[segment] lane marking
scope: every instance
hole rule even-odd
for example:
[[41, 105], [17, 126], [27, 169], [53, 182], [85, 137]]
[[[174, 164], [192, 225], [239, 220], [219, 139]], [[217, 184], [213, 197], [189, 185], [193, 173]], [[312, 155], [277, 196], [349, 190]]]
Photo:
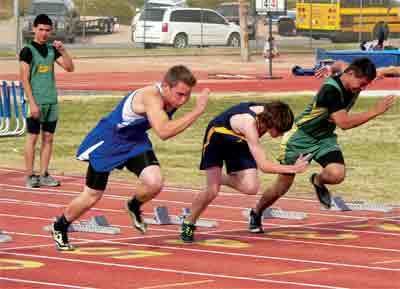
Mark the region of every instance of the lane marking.
[[225, 274], [216, 274], [183, 270], [179, 270], [157, 267], [154, 266], [152, 267], [133, 265], [123, 264], [108, 262], [91, 261], [87, 260], [56, 257], [47, 256], [30, 254], [26, 254], [6, 252], [0, 252], [1, 254], [20, 256], [34, 258], [53, 260], [94, 265], [99, 265], [109, 267], [115, 267], [129, 269], [139, 269], [147, 271], [154, 271], [159, 272], [179, 274], [197, 276], [204, 276], [214, 278], [229, 279], [234, 280], [247, 281], [251, 281], [263, 283], [286, 284], [299, 286], [306, 287], [311, 287], [333, 289], [349, 289], [351, 288], [332, 286], [319, 284], [296, 282], [274, 280], [272, 279], [265, 279], [242, 276], [229, 275]]
[[[344, 229], [321, 228], [317, 226], [325, 226], [329, 225], [345, 223], [350, 222], [362, 222], [370, 220], [384, 220], [384, 218], [368, 217], [346, 216], [352, 218], [353, 220], [340, 221], [328, 222], [323, 222], [307, 224], [290, 225], [286, 225], [270, 224], [270, 226], [277, 227], [291, 227], [312, 228], [316, 228], [325, 230], [330, 231], [340, 231], [361, 232], [371, 234], [388, 235], [399, 236], [400, 233], [394, 233], [378, 231], [371, 231], [351, 229]], [[47, 204], [51, 207], [56, 206], [64, 207], [66, 205], [59, 205], [52, 203], [37, 202], [23, 201], [15, 200], [15, 204], [21, 204], [42, 206]], [[95, 208], [91, 208], [91, 210], [96, 211], [125, 212], [121, 209], [115, 210], [117, 209]], [[238, 221], [223, 219], [214, 218], [207, 220], [223, 221], [237, 223], [248, 223], [243, 221]], [[146, 213], [143, 215], [151, 215], [151, 213]], [[14, 199], [6, 199], [9, 201]], [[3, 197], [0, 201], [5, 199]], [[237, 206], [233, 208], [238, 208]]]
[[[2, 185], [12, 188], [17, 188], [12, 190], [2, 189], [2, 190], [6, 191], [30, 193], [34, 194], [55, 195], [49, 192], [55, 192], [59, 195], [75, 196], [80, 194], [80, 191], [61, 190], [51, 189], [41, 190], [40, 188], [32, 189], [30, 190], [23, 186], [13, 185], [0, 183]], [[341, 214], [321, 213], [312, 212], [308, 215], [324, 216], [341, 218], [364, 219], [366, 217], [356, 216], [350, 216]], [[191, 205], [191, 202], [178, 201], [174, 201], [163, 199], [156, 198], [151, 201], [156, 202], [168, 203], [186, 205]], [[248, 208], [223, 205], [210, 204], [208, 207], [220, 208], [225, 209], [243, 210]], [[122, 200], [128, 200], [131, 196], [123, 196], [112, 194], [103, 194], [103, 198], [115, 199]], [[285, 198], [288, 200], [309, 202], [318, 203], [318, 201], [311, 200], [290, 198]], [[376, 219], [378, 220], [385, 219], [387, 218], [373, 217], [368, 217], [368, 219]], [[162, 190], [165, 192], [175, 192], [179, 190]], [[183, 189], [182, 188], [181, 192], [188, 192], [191, 190]], [[242, 196], [240, 193], [236, 195]], [[284, 197], [280, 199], [285, 199]]]
[[2, 258], [0, 256], [0, 269], [3, 270], [18, 270], [28, 268], [32, 269], [33, 268], [39, 268], [45, 265], [44, 264], [39, 262], [38, 262], [26, 260], [8, 259]]
[[[202, 191], [202, 189], [196, 189], [183, 187], [166, 186], [162, 191], [169, 192], [183, 192], [192, 193], [196, 194]], [[122, 188], [136, 189], [138, 186], [124, 182], [110, 180], [109, 183]], [[313, 199], [290, 197], [281, 197], [280, 199], [284, 200], [295, 201], [300, 201], [304, 202], [309, 203], [309, 202], [319, 204], [319, 201]], [[81, 181], [83, 187], [84, 177], [80, 176], [69, 175], [65, 176], [66, 175], [55, 175], [59, 178], [70, 179], [77, 179]], [[0, 171], [13, 172], [23, 176], [25, 172], [21, 170], [8, 168], [0, 168]], [[241, 197], [242, 194], [231, 193], [225, 192], [220, 192], [218, 196]], [[343, 216], [339, 214], [330, 215], [324, 214], [312, 213], [312, 214], [328, 216], [334, 216], [346, 218], [350, 216]], [[258, 201], [259, 195], [247, 195], [247, 198], [252, 198]], [[12, 185], [0, 183], [0, 185], [6, 185], [18, 187], [27, 189], [23, 186]], [[400, 205], [390, 205], [391, 207], [396, 208], [400, 208]], [[55, 191], [60, 192], [60, 189]], [[167, 200], [159, 200], [162, 201], [169, 201]], [[393, 218], [392, 216], [388, 218]]]
[[22, 279], [12, 278], [0, 277], [0, 280], [3, 280], [11, 282], [19, 283], [36, 284], [49, 286], [58, 287], [70, 288], [77, 289], [96, 289], [98, 288], [92, 287], [86, 287], [71, 285], [67, 284], [55, 283], [46, 282], [31, 280]]
[[312, 269], [296, 270], [280, 272], [272, 273], [262, 274], [258, 274], [261, 276], [277, 276], [293, 274], [303, 273], [314, 272], [330, 270], [330, 268], [316, 268]]
[[396, 263], [400, 262], [400, 260], [387, 260], [389, 261], [384, 261], [374, 262], [371, 264], [387, 264]]
[[[400, 249], [383, 248], [379, 247], [365, 246], [350, 245], [344, 244], [339, 244], [322, 242], [301, 240], [286, 239], [266, 237], [249, 236], [235, 235], [226, 235], [223, 230], [216, 230], [218, 231], [200, 232], [197, 233], [200, 234], [210, 236], [220, 236], [226, 238], [230, 238], [250, 240], [270, 240], [282, 242], [293, 243], [308, 244], [313, 245], [344, 248], [355, 248], [359, 249], [372, 250], [386, 252], [396, 252], [396, 253], [400, 252]], [[22, 218], [35, 219], [35, 217], [27, 217], [15, 215], [10, 215], [13, 217]], [[240, 232], [244, 231], [235, 229], [233, 230], [226, 230], [226, 232]], [[174, 232], [178, 235], [178, 230], [172, 230], [168, 232]], [[5, 216], [9, 217], [9, 214], [0, 214], [0, 216]], [[93, 242], [100, 242], [103, 240], [90, 240]], [[9, 234], [13, 234], [13, 232], [5, 231], [5, 233]], [[151, 228], [151, 230], [162, 230], [160, 229], [155, 229]], [[164, 235], [159, 236], [162, 237], [169, 237]], [[136, 237], [138, 239], [147, 237]], [[120, 226], [125, 227], [131, 228], [130, 226]], [[42, 217], [38, 219], [43, 219]], [[39, 236], [44, 236], [43, 234]], [[109, 239], [112, 241], [113, 239]]]
[[[166, 186], [163, 191], [181, 192], [194, 193], [196, 194], [202, 191], [201, 189], [186, 188], [170, 186]], [[135, 189], [138, 187], [133, 184], [130, 184], [126, 182], [123, 182], [110, 180], [109, 183], [117, 186], [121, 186], [123, 188]], [[279, 199], [297, 201], [310, 202], [319, 204], [319, 201], [311, 199], [302, 198], [288, 197], [282, 197]], [[81, 181], [83, 187], [84, 177], [71, 175], [70, 176], [60, 175], [54, 175], [59, 178], [68, 179], [77, 179]], [[25, 172], [20, 170], [8, 168], [0, 168], [0, 171], [12, 172], [17, 173], [23, 176]], [[243, 194], [230, 193], [226, 192], [220, 192], [219, 196], [225, 196], [239, 197]], [[259, 197], [258, 195], [248, 195], [247, 198], [253, 198], [257, 201]], [[395, 208], [400, 208], [400, 205], [390, 205]], [[19, 186], [17, 187], [26, 188], [23, 186]], [[10, 184], [3, 184], [8, 185]]]
[[153, 286], [141, 287], [137, 289], [148, 289], [163, 288], [167, 287], [167, 288], [180, 286], [184, 286], [193, 285], [202, 284], [206, 283], [215, 282], [214, 280], [205, 280], [201, 281], [186, 282], [182, 283], [175, 283], [160, 285]]
[[[334, 266], [339, 267], [358, 268], [362, 269], [382, 271], [392, 271], [396, 272], [400, 271], [400, 269], [383, 267], [370, 266], [364, 265], [343, 263], [303, 259], [271, 256], [248, 254], [242, 253], [224, 252], [212, 250], [201, 249], [197, 249], [185, 247], [164, 246], [160, 245], [143, 244], [139, 244], [123, 242], [119, 242], [103, 240], [101, 241], [104, 243], [115, 245], [128, 245], [138, 247], [154, 248], [171, 250], [180, 251], [185, 251], [199, 253], [203, 253], [219, 255], [227, 256], [240, 257], [269, 260], [283, 261], [287, 262], [287, 261], [300, 263], [304, 263]], [[0, 253], [15, 255], [28, 256], [38, 256], [20, 253], [2, 251], [1, 249]], [[94, 241], [88, 241], [87, 244], [92, 243], [100, 242], [98, 239]]]

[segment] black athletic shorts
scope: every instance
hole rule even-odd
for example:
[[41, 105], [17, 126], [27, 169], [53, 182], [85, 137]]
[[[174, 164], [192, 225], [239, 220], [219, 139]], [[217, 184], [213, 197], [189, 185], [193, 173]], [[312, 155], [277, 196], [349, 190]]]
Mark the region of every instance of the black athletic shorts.
[[[159, 166], [159, 163], [153, 151], [147, 151], [143, 153], [130, 159], [118, 167], [118, 169], [122, 169], [125, 167], [132, 172], [137, 176], [139, 176], [143, 170], [147, 167], [151, 165], [155, 165]], [[107, 185], [108, 179], [110, 172], [98, 172], [94, 170], [94, 169], [89, 162], [86, 177], [86, 186], [94, 190], [103, 191], [105, 190]]]
[[314, 160], [318, 163], [323, 167], [325, 167], [329, 164], [334, 163], [345, 164], [344, 158], [342, 152], [338, 150], [336, 150], [327, 153], [319, 158], [319, 159]]
[[222, 168], [225, 161], [226, 170], [228, 174], [239, 171], [252, 168], [257, 168], [256, 162], [249, 149], [247, 142], [238, 137], [221, 133], [215, 132], [209, 135], [207, 130], [203, 145], [203, 151], [200, 166], [200, 170], [206, 170], [209, 168], [217, 166]]
[[30, 117], [26, 118], [27, 128], [27, 132], [31, 134], [40, 134], [40, 130], [42, 130], [42, 131], [54, 134], [57, 125], [57, 121], [45, 122], [41, 123], [40, 120], [40, 119]]

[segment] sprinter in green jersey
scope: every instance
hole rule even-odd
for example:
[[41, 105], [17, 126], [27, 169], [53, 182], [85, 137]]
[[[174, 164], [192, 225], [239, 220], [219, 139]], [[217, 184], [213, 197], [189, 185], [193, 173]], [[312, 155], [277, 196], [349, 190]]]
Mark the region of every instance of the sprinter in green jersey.
[[[355, 60], [340, 74], [331, 77], [326, 80], [319, 91], [301, 114], [296, 118], [294, 127], [284, 137], [281, 144], [280, 160], [282, 164], [293, 164], [300, 155], [311, 154], [313, 159], [322, 167], [321, 172], [312, 174], [310, 180], [322, 205], [329, 209], [331, 205], [331, 196], [325, 185], [341, 184], [345, 177], [345, 161], [335, 133], [336, 127], [346, 130], [359, 126], [384, 113], [395, 103], [395, 97], [390, 95], [378, 100], [370, 110], [359, 113], [349, 113], [355, 103], [360, 92], [368, 86], [376, 77], [376, 67], [368, 58], [360, 58]], [[289, 190], [295, 178], [295, 174], [279, 174], [275, 183], [264, 192], [256, 207], [251, 210], [249, 221], [249, 230], [254, 233], [263, 233], [262, 222], [262, 213]]]

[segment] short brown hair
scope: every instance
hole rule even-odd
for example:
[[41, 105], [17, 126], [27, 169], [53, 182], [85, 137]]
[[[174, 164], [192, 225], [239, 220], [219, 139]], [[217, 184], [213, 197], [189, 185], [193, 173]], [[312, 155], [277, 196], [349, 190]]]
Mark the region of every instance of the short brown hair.
[[196, 85], [197, 81], [195, 77], [192, 73], [186, 66], [181, 65], [177, 65], [172, 67], [167, 71], [167, 72], [164, 77], [163, 82], [167, 84], [171, 87], [175, 87], [178, 83], [178, 82], [182, 82], [191, 87], [193, 87]]
[[268, 129], [274, 128], [278, 130], [279, 132], [283, 133], [289, 131], [293, 125], [294, 121], [294, 115], [289, 105], [283, 102], [279, 101], [274, 101], [267, 103], [263, 104], [265, 110], [257, 116], [259, 121], [265, 124]]

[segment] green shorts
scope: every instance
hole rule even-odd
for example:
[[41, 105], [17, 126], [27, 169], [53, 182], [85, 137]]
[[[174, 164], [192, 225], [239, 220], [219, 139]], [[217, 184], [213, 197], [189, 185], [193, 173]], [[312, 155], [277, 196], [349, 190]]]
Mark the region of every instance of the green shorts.
[[[41, 123], [54, 122], [58, 120], [59, 112], [58, 108], [58, 104], [40, 104], [39, 106], [38, 104], [40, 111], [40, 121]], [[28, 117], [32, 116], [31, 115], [29, 110], [28, 113]], [[29, 109], [29, 104], [28, 106], [28, 111]]]
[[283, 164], [294, 164], [298, 157], [302, 154], [303, 156], [308, 154], [312, 154], [312, 159], [317, 160], [328, 153], [334, 151], [341, 151], [340, 147], [337, 142], [337, 135], [333, 134], [327, 137], [321, 139], [317, 139], [306, 133], [301, 129], [295, 126], [284, 136], [280, 146], [280, 154], [278, 160]]

